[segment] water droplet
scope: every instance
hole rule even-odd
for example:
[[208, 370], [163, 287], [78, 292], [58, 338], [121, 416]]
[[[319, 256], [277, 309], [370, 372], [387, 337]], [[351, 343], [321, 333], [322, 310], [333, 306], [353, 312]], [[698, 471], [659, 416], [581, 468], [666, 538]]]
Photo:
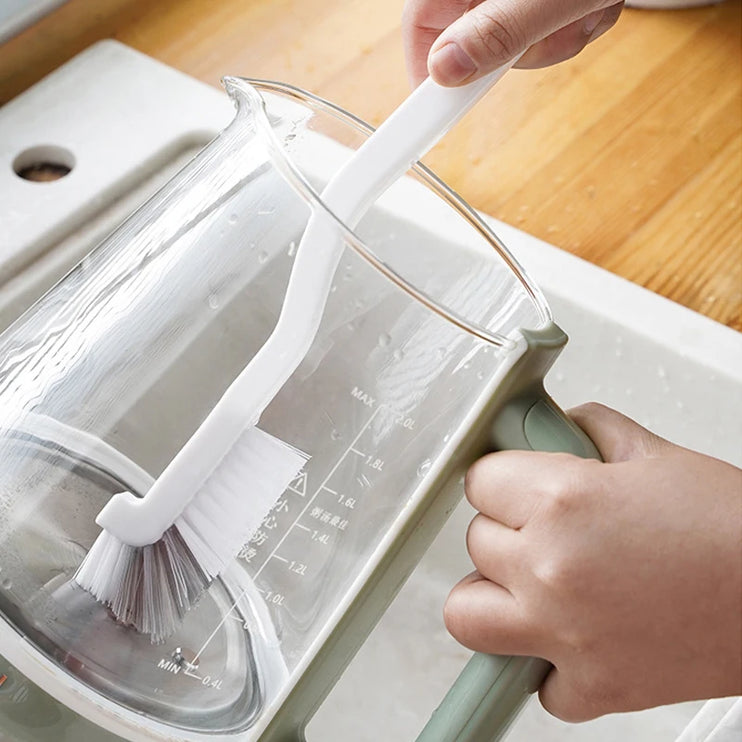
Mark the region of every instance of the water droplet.
[[685, 406], [684, 402], [681, 400], [677, 400], [676, 403], [676, 405], [679, 410], [683, 410]]
[[346, 325], [346, 329], [350, 331], [354, 331], [356, 328], [356, 326], [354, 322], [348, 322]]
[[2, 588], [5, 590], [10, 590], [12, 587], [12, 582], [10, 579], [6, 578], [6, 579], [2, 581]]
[[231, 225], [237, 224], [238, 218], [237, 214], [233, 213], [228, 217], [228, 223]]
[[479, 380], [483, 380], [485, 376], [483, 372], [481, 370], [477, 372], [476, 377]]
[[659, 366], [657, 370], [658, 378], [663, 379], [667, 377], [667, 372], [666, 370], [663, 366]]
[[441, 359], [445, 358], [447, 352], [445, 347], [439, 347], [436, 352], [438, 357]]
[[425, 459], [419, 466], [417, 470], [417, 476], [422, 477], [430, 470], [432, 463], [430, 459]]
[[268, 258], [268, 253], [265, 251], [260, 251], [258, 255], [258, 261], [262, 264], [266, 262]]
[[215, 293], [211, 293], [208, 297], [208, 304], [210, 308], [216, 310], [219, 306], [219, 296]]
[[396, 349], [393, 353], [393, 359], [396, 361], [401, 361], [404, 357], [404, 352], [400, 349]]
[[341, 433], [336, 429], [332, 429], [330, 436], [333, 441], [337, 441], [341, 439], [342, 437]]
[[295, 255], [296, 251], [296, 242], [292, 240], [289, 244], [288, 249], [288, 255], [289, 257], [293, 257]]
[[443, 438], [443, 443], [447, 443], [450, 439], [451, 438], [450, 434], [446, 434]]
[[615, 356], [620, 359], [623, 355], [623, 349], [621, 348], [616, 348], [615, 352]]
[[387, 333], [383, 333], [379, 335], [378, 344], [383, 347], [388, 346], [391, 341], [391, 336]]

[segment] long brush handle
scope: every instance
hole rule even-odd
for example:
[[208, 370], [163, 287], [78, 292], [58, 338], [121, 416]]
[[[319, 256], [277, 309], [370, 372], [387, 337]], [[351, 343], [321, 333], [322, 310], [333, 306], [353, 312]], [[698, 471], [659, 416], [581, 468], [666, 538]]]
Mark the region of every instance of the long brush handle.
[[[316, 209], [311, 216], [299, 245], [279, 318], [272, 334], [248, 365], [232, 383], [209, 415], [162, 473], [145, 497], [140, 499], [125, 492], [114, 496], [99, 514], [97, 523], [124, 542], [134, 546], [143, 546], [158, 540], [173, 523], [247, 427], [254, 424], [306, 355], [318, 331], [333, 278], [344, 247], [343, 230], [324, 209]], [[321, 195], [323, 202], [336, 218], [352, 229], [381, 194], [431, 148], [484, 94], [518, 60], [514, 60], [477, 81], [463, 87], [445, 88], [428, 78], [406, 99], [333, 177]]]

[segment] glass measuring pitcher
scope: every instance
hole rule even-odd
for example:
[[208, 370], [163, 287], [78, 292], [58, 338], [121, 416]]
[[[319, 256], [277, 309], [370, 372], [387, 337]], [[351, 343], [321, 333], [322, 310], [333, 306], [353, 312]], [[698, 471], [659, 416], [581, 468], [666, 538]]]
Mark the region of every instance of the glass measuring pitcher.
[[345, 246], [317, 334], [304, 360], [261, 417], [259, 427], [306, 453], [310, 459], [233, 561], [172, 636], [160, 645], [113, 619], [107, 610], [71, 580], [98, 531], [94, 518], [113, 493], [125, 489], [143, 495], [265, 341], [276, 322], [300, 237], [312, 212], [327, 210], [318, 194], [370, 130], [347, 113], [287, 85], [231, 79], [226, 84], [238, 110], [231, 125], [180, 173], [0, 337], [0, 640], [4, 657], [54, 697], [106, 729], [131, 739], [256, 739], [285, 738], [283, 723], [300, 727], [412, 568], [461, 490], [456, 486], [466, 464], [492, 444], [537, 444], [553, 412], [539, 381], [563, 340], [541, 295], [475, 213], [422, 166], [415, 167], [377, 202], [353, 232], [334, 220]]

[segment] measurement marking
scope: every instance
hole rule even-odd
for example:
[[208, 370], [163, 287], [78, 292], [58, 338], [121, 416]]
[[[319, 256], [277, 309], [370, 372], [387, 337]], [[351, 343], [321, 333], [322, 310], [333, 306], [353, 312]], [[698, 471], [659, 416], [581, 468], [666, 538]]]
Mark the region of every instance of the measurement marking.
[[[386, 407], [382, 405], [376, 408], [350, 444], [349, 448], [341, 456], [314, 493], [309, 499], [292, 524], [251, 579], [255, 581], [273, 556], [282, 545], [295, 526], [308, 510], [316, 498], [323, 489], [332, 492], [326, 485], [340, 466], [348, 452], [354, 450], [354, 446], [365, 432], [378, 413]], [[193, 661], [195, 663], [227, 619], [238, 603], [247, 592], [249, 588], [245, 588], [237, 598], [198, 651]]]
[[302, 497], [306, 496], [307, 479], [307, 475], [305, 471], [302, 471], [289, 483], [288, 490]]
[[366, 456], [365, 452], [360, 451], [352, 447], [348, 450], [355, 454], [365, 458]]
[[310, 529], [310, 528], [298, 523], [294, 524], [299, 528], [306, 531], [310, 531], [313, 529]]
[[[188, 666], [185, 666], [184, 673], [184, 675], [200, 680], [202, 680], [202, 676], [198, 675], [197, 674], [192, 672]], [[193, 662], [188, 664], [193, 665]]]
[[320, 489], [325, 491], [328, 492], [333, 495], [337, 495], [338, 494], [337, 491], [325, 486], [320, 487]]
[[289, 563], [289, 560], [282, 557], [274, 553], [269, 556], [269, 560], [271, 558], [277, 559], [285, 563]]

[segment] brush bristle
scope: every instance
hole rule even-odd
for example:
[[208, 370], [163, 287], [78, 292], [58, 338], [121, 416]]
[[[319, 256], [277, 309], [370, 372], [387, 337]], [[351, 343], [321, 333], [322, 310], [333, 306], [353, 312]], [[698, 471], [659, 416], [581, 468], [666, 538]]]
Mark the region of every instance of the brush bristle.
[[178, 532], [174, 526], [167, 530], [159, 541], [144, 547], [132, 547], [120, 541], [103, 529], [75, 574], [75, 580], [99, 601], [107, 606], [118, 620], [139, 632], [150, 635], [152, 643], [161, 643], [172, 633], [211, 582], [206, 573], [202, 570]]
[[117, 619], [142, 633], [149, 634], [154, 643], [162, 642], [171, 635], [211, 582], [221, 573], [259, 526], [308, 459], [307, 455], [255, 427], [247, 429], [193, 498], [176, 521], [156, 543], [143, 547], [131, 547], [103, 529], [75, 574], [75, 581], [109, 608]]

